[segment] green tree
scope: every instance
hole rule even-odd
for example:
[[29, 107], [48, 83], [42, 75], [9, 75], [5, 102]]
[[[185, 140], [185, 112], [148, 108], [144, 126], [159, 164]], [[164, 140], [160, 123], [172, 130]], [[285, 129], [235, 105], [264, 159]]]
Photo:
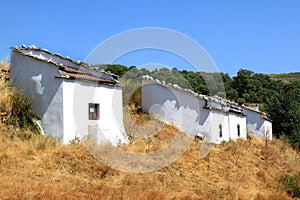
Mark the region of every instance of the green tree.
[[273, 95], [268, 101], [267, 111], [270, 115], [273, 120], [273, 131], [276, 137], [284, 136], [288, 138], [291, 144], [295, 147], [299, 148], [300, 140], [300, 81], [296, 81], [291, 83], [286, 84], [282, 83], [284, 85], [277, 94]]

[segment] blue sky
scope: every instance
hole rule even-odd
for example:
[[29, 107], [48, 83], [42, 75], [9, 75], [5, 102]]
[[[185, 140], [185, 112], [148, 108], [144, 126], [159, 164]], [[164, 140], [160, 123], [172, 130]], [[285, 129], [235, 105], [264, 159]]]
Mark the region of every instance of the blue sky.
[[[233, 75], [242, 67], [256, 72], [269, 73], [283, 73], [300, 71], [300, 1], [294, 0], [279, 1], [275, 0], [254, 0], [250, 1], [236, 0], [221, 1], [223, 0], [173, 1], [145, 0], [111, 1], [35, 1], [31, 0], [25, 1], [1, 1], [0, 26], [0, 60], [10, 54], [10, 47], [23, 44], [29, 45], [34, 44], [39, 47], [46, 48], [51, 52], [56, 53], [76, 59], [84, 60], [91, 50], [106, 39], [123, 31], [136, 28], [149, 27], [159, 27], [171, 29], [182, 33], [192, 38], [205, 48], [217, 66], [218, 70]], [[126, 56], [115, 61], [118, 63], [128, 65], [142, 65], [146, 63], [159, 63], [182, 69], [189, 68], [188, 63], [174, 56], [149, 50]]]

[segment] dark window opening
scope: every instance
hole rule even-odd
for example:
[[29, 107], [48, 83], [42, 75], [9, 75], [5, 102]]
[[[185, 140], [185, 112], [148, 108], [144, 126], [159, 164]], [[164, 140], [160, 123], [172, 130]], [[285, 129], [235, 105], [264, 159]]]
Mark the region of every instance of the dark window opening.
[[99, 118], [99, 104], [91, 103], [89, 103], [89, 111], [88, 109], [89, 113], [89, 120], [98, 120]]
[[222, 126], [223, 125], [219, 124], [219, 137], [222, 137]]
[[211, 109], [210, 102], [207, 101], [209, 100], [205, 100], [205, 104], [203, 108], [206, 109]]
[[238, 123], [237, 128], [237, 134], [239, 138], [240, 136], [240, 125]]

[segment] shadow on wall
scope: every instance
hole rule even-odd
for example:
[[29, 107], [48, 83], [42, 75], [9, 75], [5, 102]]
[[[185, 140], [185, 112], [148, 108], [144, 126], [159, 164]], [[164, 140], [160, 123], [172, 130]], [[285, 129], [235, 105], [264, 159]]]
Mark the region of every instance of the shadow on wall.
[[143, 85], [142, 94], [142, 106], [143, 110], [147, 112], [151, 115], [153, 115], [168, 123], [172, 123], [176, 126], [180, 127], [180, 129], [188, 134], [193, 137], [200, 134], [201, 135], [210, 130], [209, 127], [209, 120], [210, 112], [202, 109], [205, 104], [205, 101], [186, 94], [183, 92], [174, 90], [170, 90], [169, 88], [156, 84], [147, 83]]
[[[32, 102], [33, 107], [37, 114], [42, 118], [49, 107], [61, 85], [61, 80], [56, 80], [52, 81], [54, 77], [58, 75], [57, 68], [51, 64], [47, 63], [42, 63], [32, 58], [23, 56], [13, 51], [11, 62], [11, 77], [10, 82], [13, 87], [21, 88], [23, 93], [27, 96], [33, 97]], [[51, 84], [48, 82], [51, 81]]]

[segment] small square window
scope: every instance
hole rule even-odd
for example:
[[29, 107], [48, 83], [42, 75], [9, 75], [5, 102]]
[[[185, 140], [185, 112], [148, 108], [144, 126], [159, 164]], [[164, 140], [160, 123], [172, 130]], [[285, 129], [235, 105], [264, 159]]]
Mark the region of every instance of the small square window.
[[99, 118], [99, 104], [91, 103], [89, 103], [89, 111], [88, 109], [89, 113], [89, 120], [98, 120]]

